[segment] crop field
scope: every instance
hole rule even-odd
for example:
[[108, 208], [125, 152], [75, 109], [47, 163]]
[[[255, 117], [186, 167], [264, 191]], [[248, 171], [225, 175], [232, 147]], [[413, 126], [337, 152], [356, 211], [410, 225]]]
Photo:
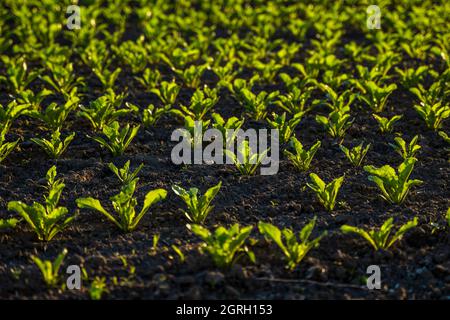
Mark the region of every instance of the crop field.
[[127, 0], [1, 0], [0, 9], [0, 299], [262, 299], [450, 299], [450, 1], [369, 1]]

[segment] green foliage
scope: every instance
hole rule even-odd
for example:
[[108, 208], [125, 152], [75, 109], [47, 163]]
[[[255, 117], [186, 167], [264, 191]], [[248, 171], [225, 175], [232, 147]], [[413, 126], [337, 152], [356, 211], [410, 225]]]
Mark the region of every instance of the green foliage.
[[206, 85], [203, 90], [197, 89], [191, 98], [190, 106], [180, 105], [181, 110], [174, 110], [174, 113], [179, 115], [182, 117], [189, 116], [193, 119], [197, 121], [202, 120], [206, 115], [215, 105], [219, 99], [217, 93], [217, 89], [209, 89]]
[[163, 189], [156, 189], [147, 193], [144, 200], [142, 208], [138, 214], [136, 213], [137, 200], [134, 196], [137, 180], [135, 179], [121, 189], [120, 193], [110, 198], [114, 210], [117, 216], [115, 216], [106, 211], [99, 200], [90, 197], [86, 198], [80, 198], [75, 201], [80, 209], [87, 209], [97, 211], [104, 215], [109, 220], [124, 232], [131, 232], [137, 227], [140, 221], [150, 208], [153, 205], [160, 201], [165, 199], [167, 195], [167, 191]]
[[20, 220], [13, 218], [9, 218], [11, 219], [0, 219], [0, 230], [11, 229], [15, 228], [17, 224], [18, 224]]
[[161, 77], [161, 76], [160, 72], [156, 69], [145, 68], [145, 70], [143, 71], [141, 76], [135, 76], [135, 78], [142, 86], [146, 92], [150, 92], [153, 89], [157, 87], [160, 81]]
[[309, 222], [309, 223], [305, 225], [299, 233], [299, 242], [294, 232], [288, 228], [281, 230], [275, 226], [269, 223], [265, 223], [261, 221], [258, 223], [258, 227], [261, 234], [275, 242], [279, 246], [286, 258], [287, 262], [287, 267], [292, 271], [300, 263], [310, 250], [318, 246], [321, 239], [328, 233], [324, 231], [320, 236], [312, 240], [309, 239], [314, 229], [316, 221], [316, 217]]
[[42, 260], [35, 256], [31, 256], [31, 260], [35, 263], [41, 272], [44, 281], [48, 287], [56, 287], [60, 281], [59, 274], [59, 270], [62, 264], [62, 263], [68, 252], [67, 249], [63, 249], [63, 251], [58, 255], [54, 261], [46, 260]]
[[429, 71], [429, 67], [427, 66], [421, 66], [416, 69], [417, 68], [408, 68], [404, 70], [403, 70], [399, 68], [395, 68], [396, 72], [400, 75], [401, 82], [404, 87], [407, 88], [411, 88], [417, 85], [421, 82], [422, 82], [425, 76]]
[[439, 131], [438, 133], [444, 140], [446, 142], [450, 144], [450, 137], [443, 131]]
[[295, 114], [302, 113], [306, 112], [312, 108], [312, 106], [307, 106], [307, 102], [308, 102], [311, 95], [312, 90], [311, 88], [307, 88], [303, 91], [296, 87], [292, 87], [287, 94], [283, 95], [279, 95], [277, 101], [275, 101], [275, 104], [286, 111], [291, 114]]
[[63, 64], [48, 62], [46, 64], [47, 69], [50, 71], [50, 75], [45, 75], [40, 78], [52, 87], [52, 89], [66, 97], [69, 96], [71, 91], [76, 90], [77, 86], [83, 85], [83, 77], [77, 77], [73, 67], [72, 63]]
[[191, 188], [187, 190], [177, 185], [172, 186], [172, 189], [176, 195], [177, 195], [184, 201], [187, 206], [188, 210], [183, 212], [189, 221], [198, 224], [203, 224], [207, 217], [214, 207], [210, 204], [221, 188], [222, 182], [219, 182], [218, 184], [210, 188], [201, 196], [199, 196], [199, 188]]
[[152, 88], [150, 91], [158, 96], [164, 105], [170, 105], [170, 106], [174, 105], [177, 97], [180, 90], [180, 86], [175, 83], [177, 82], [173, 81], [172, 82], [162, 81], [159, 88]]
[[131, 104], [126, 104], [127, 108], [123, 108], [119, 109], [124, 97], [123, 95], [115, 96], [115, 94], [110, 91], [109, 95], [105, 95], [100, 97], [95, 100], [90, 102], [88, 107], [80, 105], [80, 111], [76, 114], [80, 117], [88, 119], [92, 126], [95, 131], [100, 131], [104, 129], [104, 127], [109, 125], [120, 118], [130, 113], [138, 111], [138, 107]]
[[32, 205], [28, 205], [20, 201], [10, 201], [8, 204], [8, 210], [15, 212], [24, 218], [24, 219], [36, 234], [39, 240], [44, 241], [49, 241], [53, 239], [53, 237], [66, 228], [70, 222], [72, 222], [75, 216], [68, 216], [68, 209], [65, 207], [57, 207], [60, 200], [61, 194], [65, 186], [61, 179], [56, 179], [56, 166], [52, 166], [48, 171], [46, 175], [48, 195], [44, 197], [45, 205], [34, 201]]
[[414, 219], [410, 221], [399, 227], [397, 231], [394, 235], [390, 237], [393, 227], [393, 217], [386, 220], [379, 230], [373, 230], [367, 231], [357, 227], [346, 225], [342, 225], [341, 230], [345, 233], [354, 233], [359, 235], [368, 241], [372, 247], [376, 250], [387, 250], [396, 242], [401, 239], [406, 232], [413, 228], [417, 226], [418, 222], [417, 216]]
[[15, 119], [24, 114], [26, 114], [29, 109], [29, 106], [25, 104], [18, 104], [16, 100], [11, 101], [6, 107], [3, 107], [0, 103], [0, 124], [2, 129], [9, 128]]
[[282, 144], [288, 142], [291, 137], [295, 132], [295, 129], [301, 120], [304, 114], [301, 112], [294, 115], [290, 120], [286, 121], [286, 113], [284, 112], [281, 116], [274, 113], [272, 114], [273, 120], [267, 119], [266, 120], [270, 126], [274, 129], [279, 129], [279, 139]]
[[6, 137], [6, 134], [8, 127], [4, 127], [2, 131], [0, 133], [0, 163], [2, 163], [11, 152], [15, 149], [18, 144], [20, 140], [20, 139], [15, 140], [17, 141], [11, 142], [5, 142]]
[[[224, 146], [228, 146], [234, 143], [238, 133], [238, 131], [242, 126], [244, 124], [244, 120], [242, 118], [241, 120], [236, 117], [231, 117], [225, 120], [221, 115], [217, 113], [213, 113], [211, 117], [212, 117], [213, 121], [212, 127], [220, 131], [223, 138], [225, 138], [224, 142]], [[228, 133], [233, 132], [231, 135]]]
[[320, 146], [322, 142], [318, 141], [308, 150], [304, 149], [304, 148], [300, 141], [293, 137], [290, 140], [290, 145], [294, 150], [295, 153], [293, 153], [288, 150], [284, 150], [284, 155], [286, 155], [293, 165], [300, 171], [306, 171], [309, 169], [311, 162], [313, 158]]
[[65, 138], [64, 140], [61, 140], [61, 134], [58, 129], [52, 133], [50, 140], [43, 138], [31, 138], [30, 140], [35, 143], [39, 146], [53, 159], [57, 159], [65, 152], [69, 145], [75, 137], [75, 132]]
[[219, 227], [212, 234], [207, 228], [194, 224], [187, 227], [204, 241], [201, 248], [209, 254], [217, 267], [222, 268], [228, 268], [230, 267], [239, 260], [243, 253], [247, 254], [253, 263], [255, 259], [253, 252], [249, 250], [245, 243], [253, 228], [252, 226], [243, 227], [241, 228], [237, 223], [228, 229], [221, 226]]
[[250, 146], [248, 141], [245, 140], [238, 144], [237, 149], [237, 154], [233, 153], [231, 150], [227, 149], [225, 151], [226, 156], [230, 158], [237, 168], [242, 175], [248, 175], [246, 176], [254, 175], [269, 151], [269, 148], [260, 153], [254, 152]]
[[353, 120], [350, 120], [350, 114], [344, 111], [333, 111], [327, 117], [319, 115], [316, 115], [316, 121], [324, 127], [326, 131], [330, 134], [331, 137], [336, 138], [343, 138], [347, 130], [349, 129], [353, 122]]
[[199, 66], [191, 65], [188, 67], [182, 70], [174, 69], [174, 71], [183, 81], [187, 87], [196, 89], [200, 86], [201, 82], [201, 78], [204, 73], [209, 67], [207, 64]]
[[53, 131], [62, 130], [67, 119], [70, 113], [78, 107], [79, 97], [72, 97], [63, 104], [58, 104], [53, 102], [40, 112], [36, 110], [31, 110], [28, 114], [33, 117], [43, 122], [47, 128], [49, 130]]
[[240, 101], [243, 105], [246, 110], [249, 114], [254, 120], [260, 120], [264, 119], [267, 115], [267, 110], [268, 106], [272, 103], [279, 94], [279, 91], [275, 91], [270, 93], [263, 91], [256, 95], [248, 89], [244, 88], [240, 92], [239, 97], [240, 95]]
[[103, 277], [95, 277], [91, 283], [91, 284], [89, 288], [89, 296], [91, 300], [101, 300], [102, 297], [104, 293], [108, 292], [106, 285], [106, 279]]
[[[168, 105], [161, 107], [156, 107], [152, 104], [149, 104], [142, 112], [142, 123], [144, 127], [149, 128], [155, 126], [162, 116], [170, 112], [171, 111], [171, 107], [172, 106]], [[126, 104], [130, 109], [135, 110], [139, 110], [139, 107], [133, 104], [127, 102]]]
[[394, 125], [397, 121], [398, 121], [403, 117], [400, 115], [396, 115], [389, 119], [389, 118], [382, 117], [376, 114], [373, 114], [374, 119], [378, 122], [379, 128], [382, 134], [383, 133], [389, 133], [393, 131]]
[[310, 183], [307, 183], [307, 186], [315, 192], [320, 202], [325, 208], [325, 209], [329, 211], [333, 211], [334, 207], [335, 207], [337, 195], [342, 184], [344, 180], [344, 176], [335, 179], [331, 182], [327, 184], [317, 175], [314, 172], [309, 175], [311, 180]]
[[114, 121], [111, 125], [107, 125], [103, 128], [102, 132], [105, 138], [99, 137], [91, 137], [94, 141], [98, 142], [101, 146], [107, 148], [111, 153], [114, 157], [122, 155], [128, 147], [131, 142], [137, 134], [140, 127], [139, 125], [131, 128], [129, 124], [122, 128], [121, 129], [118, 122]]
[[372, 144], [367, 144], [364, 148], [363, 143], [362, 141], [359, 145], [349, 149], [342, 145], [340, 145], [340, 148], [344, 153], [351, 163], [353, 166], [357, 167], [361, 166], [362, 163], [371, 145]]
[[414, 157], [421, 148], [421, 146], [417, 143], [419, 136], [415, 135], [408, 145], [401, 137], [397, 137], [394, 139], [395, 143], [396, 144], [389, 144], [404, 160]]
[[413, 158], [406, 158], [402, 164], [400, 164], [397, 170], [388, 165], [378, 168], [371, 166], [365, 166], [364, 170], [369, 173], [368, 179], [376, 184], [380, 189], [382, 193], [382, 198], [391, 203], [400, 204], [404, 201], [411, 187], [422, 184], [422, 181], [417, 179], [409, 180], [411, 174], [417, 159]]
[[428, 128], [435, 131], [442, 127], [442, 124], [444, 120], [450, 117], [450, 106], [446, 105], [441, 101], [432, 104], [430, 103], [425, 103], [421, 102], [419, 105], [415, 105], [414, 108], [420, 116], [425, 122]]
[[19, 57], [11, 58], [7, 56], [2, 56], [2, 60], [6, 68], [6, 75], [0, 75], [0, 82], [3, 82], [7, 84], [10, 90], [16, 94], [20, 94], [22, 92], [38, 77], [38, 72], [35, 70], [29, 72], [28, 67], [24, 57]]
[[130, 172], [130, 160], [128, 160], [125, 164], [123, 168], [119, 168], [114, 165], [113, 163], [109, 163], [108, 168], [115, 174], [122, 184], [123, 185], [127, 185], [129, 184], [136, 179], [137, 176], [141, 169], [143, 168], [144, 164], [142, 164], [138, 167], [132, 172]]
[[358, 95], [358, 98], [370, 107], [375, 113], [379, 113], [383, 111], [385, 107], [388, 98], [397, 88], [396, 84], [387, 85], [383, 87], [379, 86], [375, 82], [371, 81], [364, 81], [358, 83], [361, 90], [362, 94]]

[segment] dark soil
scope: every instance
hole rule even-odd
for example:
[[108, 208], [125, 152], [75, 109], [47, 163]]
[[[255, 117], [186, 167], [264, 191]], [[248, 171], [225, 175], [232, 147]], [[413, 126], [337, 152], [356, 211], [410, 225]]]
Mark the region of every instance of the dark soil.
[[[402, 206], [390, 205], [380, 198], [378, 188], [368, 180], [363, 168], [353, 168], [335, 143], [314, 120], [314, 115], [327, 111], [319, 109], [307, 115], [296, 129], [296, 137], [309, 148], [317, 139], [323, 141], [308, 173], [297, 172], [284, 157], [277, 175], [242, 177], [232, 165], [198, 165], [176, 166], [171, 161], [170, 154], [175, 142], [170, 141], [171, 132], [183, 125], [174, 118], [165, 117], [155, 128], [142, 128], [125, 155], [114, 159], [85, 135], [92, 133], [86, 121], [71, 116], [65, 133], [74, 131], [78, 135], [59, 161], [50, 160], [29, 138], [46, 134], [39, 122], [23, 117], [16, 122], [7, 138], [23, 137], [20, 149], [11, 154], [0, 167], [0, 218], [13, 216], [6, 209], [8, 201], [19, 200], [29, 203], [42, 200], [45, 173], [54, 163], [66, 184], [61, 203], [72, 212], [78, 212], [76, 221], [49, 243], [41, 243], [24, 222], [15, 229], [0, 234], [0, 299], [56, 299], [65, 298], [86, 299], [88, 283], [79, 291], [46, 288], [38, 269], [30, 260], [30, 254], [52, 259], [65, 247], [69, 252], [63, 267], [73, 264], [83, 265], [91, 277], [106, 276], [109, 292], [104, 297], [118, 299], [227, 299], [231, 298], [252, 299], [450, 299], [450, 234], [448, 229], [435, 229], [435, 225], [444, 225], [444, 214], [449, 206], [450, 182], [449, 155], [443, 140], [427, 129], [412, 107], [415, 98], [400, 88], [390, 98], [385, 116], [404, 114], [395, 129], [407, 140], [419, 133], [422, 148], [411, 178], [424, 180], [422, 185], [414, 188]], [[199, 254], [198, 247], [199, 241], [186, 227], [187, 220], [179, 210], [185, 206], [170, 189], [173, 184], [198, 187], [203, 191], [222, 180], [223, 185], [214, 202], [215, 208], [205, 222], [208, 228], [236, 223], [255, 226], [252, 236], [257, 242], [253, 247], [257, 259], [256, 265], [244, 258], [230, 270], [218, 270], [207, 255]], [[143, 163], [137, 194], [141, 202], [145, 193], [156, 188], [164, 188], [169, 191], [168, 198], [151, 209], [135, 232], [124, 234], [98, 213], [75, 208], [75, 199], [92, 195], [106, 204], [111, 196], [117, 193], [120, 187], [116, 178], [107, 166], [111, 161], [120, 166], [130, 159], [133, 167]], [[329, 234], [293, 272], [287, 272], [281, 251], [272, 243], [266, 242], [257, 231], [256, 225], [259, 220], [298, 230], [314, 216], [318, 218], [315, 234], [327, 229]], [[373, 144], [363, 164], [398, 166], [402, 158], [388, 145], [396, 134], [381, 135], [369, 111], [355, 104], [353, 114], [356, 121], [345, 137], [344, 145], [353, 146], [363, 141]], [[397, 224], [404, 223], [416, 216], [420, 219], [419, 226], [410, 232], [388, 252], [375, 252], [362, 238], [342, 234], [339, 229], [343, 223], [367, 228], [378, 227], [389, 217], [394, 217]], [[332, 213], [327, 212], [305, 186], [310, 172], [314, 172], [327, 181], [345, 174], [345, 182], [338, 196], [339, 205]], [[128, 87], [128, 101], [143, 106], [159, 102], [154, 95], [145, 93], [126, 69], [122, 73], [116, 93]], [[226, 117], [244, 111], [226, 90], [214, 110]], [[366, 270], [369, 265], [379, 265], [381, 269], [382, 290], [368, 290], [365, 284]], [[92, 75], [87, 78], [88, 91], [83, 104], [100, 95], [97, 79]], [[192, 91], [183, 88], [178, 103], [187, 103]], [[187, 257], [183, 264], [170, 246], [177, 245]], [[152, 251], [152, 239], [155, 234], [162, 235], [158, 249]], [[0, 87], [0, 104], [10, 101], [4, 88]], [[284, 91], [282, 84], [278, 83], [259, 89]], [[206, 74], [204, 82], [213, 84], [218, 80], [211, 74]], [[246, 127], [265, 127], [264, 123], [247, 122]], [[89, 71], [79, 66], [78, 73], [90, 75]], [[129, 117], [128, 121], [138, 124], [138, 119]], [[39, 88], [41, 83], [35, 82], [33, 89]], [[132, 265], [136, 272], [129, 272]], [[443, 130], [449, 131], [448, 123]]]

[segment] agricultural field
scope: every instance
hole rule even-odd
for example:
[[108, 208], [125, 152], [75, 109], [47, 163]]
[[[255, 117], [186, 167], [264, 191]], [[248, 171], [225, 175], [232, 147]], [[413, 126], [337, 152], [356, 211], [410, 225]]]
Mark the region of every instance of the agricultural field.
[[0, 299], [289, 299], [450, 299], [450, 1], [369, 1], [127, 0], [1, 0], [0, 9]]

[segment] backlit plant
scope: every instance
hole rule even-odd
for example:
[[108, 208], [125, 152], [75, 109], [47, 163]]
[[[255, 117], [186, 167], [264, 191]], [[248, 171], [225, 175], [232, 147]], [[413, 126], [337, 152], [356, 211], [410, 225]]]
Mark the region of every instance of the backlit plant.
[[347, 233], [354, 233], [362, 237], [367, 240], [372, 247], [376, 250], [388, 250], [393, 244], [401, 239], [406, 232], [417, 226], [418, 222], [417, 217], [401, 226], [398, 229], [396, 233], [391, 236], [394, 226], [392, 217], [385, 221], [378, 231], [373, 229], [368, 231], [361, 228], [356, 227], [347, 225], [343, 225], [341, 228], [342, 232]]
[[123, 187], [118, 194], [110, 198], [115, 215], [110, 213], [106, 210], [104, 208], [99, 200], [91, 197], [85, 198], [80, 198], [75, 201], [80, 209], [87, 209], [97, 211], [104, 215], [109, 220], [124, 232], [131, 232], [136, 228], [143, 217], [153, 205], [165, 199], [167, 195], [167, 191], [163, 189], [156, 189], [148, 192], [145, 197], [141, 210], [136, 212], [137, 200], [133, 193], [135, 193], [137, 180], [135, 179]]
[[109, 150], [114, 157], [122, 155], [137, 134], [140, 127], [139, 125], [130, 128], [130, 124], [126, 124], [123, 128], [120, 128], [119, 122], [115, 121], [110, 125], [105, 126], [102, 131], [104, 138], [99, 136], [93, 137], [91, 138], [97, 142], [103, 147]]
[[342, 145], [339, 146], [342, 151], [343, 151], [347, 158], [351, 163], [353, 165], [358, 168], [362, 163], [371, 145], [367, 144], [364, 148], [363, 143], [360, 143], [359, 145], [349, 149]]
[[210, 232], [207, 228], [199, 225], [193, 224], [187, 226], [190, 230], [204, 241], [201, 245], [201, 250], [207, 252], [211, 257], [216, 266], [220, 268], [229, 268], [241, 258], [243, 254], [248, 255], [251, 261], [255, 261], [254, 255], [245, 244], [253, 228], [252, 226], [240, 227], [238, 223], [227, 229], [221, 226], [216, 228], [214, 232]]
[[286, 148], [283, 153], [287, 156], [291, 163], [300, 171], [306, 171], [309, 169], [311, 162], [320, 146], [322, 142], [318, 141], [312, 146], [311, 146], [309, 150], [304, 148], [301, 142], [294, 137], [292, 137], [289, 144], [293, 151], [293, 153]]
[[67, 249], [63, 249], [63, 251], [56, 257], [54, 261], [48, 260], [42, 260], [36, 256], [31, 256], [31, 260], [34, 262], [41, 272], [44, 281], [48, 287], [55, 287], [59, 284], [60, 278], [59, 271], [63, 261], [67, 254], [68, 253]]
[[324, 206], [326, 210], [331, 211], [335, 208], [336, 200], [340, 187], [342, 186], [344, 180], [344, 176], [335, 179], [328, 184], [323, 181], [316, 173], [312, 173], [308, 176], [310, 177], [310, 182], [306, 185], [315, 192], [317, 197], [322, 205]]
[[221, 188], [222, 182], [219, 182], [218, 184], [208, 189], [203, 195], [199, 195], [199, 189], [194, 187], [187, 190], [177, 185], [172, 186], [172, 189], [176, 195], [178, 195], [185, 203], [187, 207], [187, 211], [183, 211], [184, 215], [186, 216], [189, 221], [198, 224], [202, 224], [205, 220], [214, 207], [210, 204]]
[[67, 208], [58, 206], [62, 192], [65, 186], [61, 179], [56, 179], [56, 167], [54, 166], [49, 169], [46, 175], [48, 195], [44, 197], [45, 203], [43, 204], [35, 202], [31, 205], [27, 205], [21, 201], [12, 201], [8, 203], [8, 210], [14, 211], [24, 219], [36, 234], [39, 240], [46, 241], [52, 240], [54, 236], [63, 231], [74, 218], [74, 215], [69, 215]]
[[397, 170], [388, 165], [383, 166], [379, 168], [372, 166], [365, 166], [364, 169], [369, 175], [368, 179], [376, 184], [382, 192], [382, 198], [391, 203], [400, 204], [404, 201], [411, 187], [422, 184], [423, 181], [416, 179], [409, 179], [417, 159], [413, 158], [407, 158], [398, 166]]
[[287, 268], [292, 271], [302, 261], [309, 251], [318, 246], [320, 241], [328, 233], [325, 231], [319, 236], [311, 240], [310, 238], [316, 223], [316, 218], [314, 218], [302, 228], [298, 235], [298, 239], [294, 232], [288, 228], [281, 230], [277, 227], [269, 223], [259, 222], [258, 226], [260, 233], [277, 244], [284, 254], [287, 261]]

